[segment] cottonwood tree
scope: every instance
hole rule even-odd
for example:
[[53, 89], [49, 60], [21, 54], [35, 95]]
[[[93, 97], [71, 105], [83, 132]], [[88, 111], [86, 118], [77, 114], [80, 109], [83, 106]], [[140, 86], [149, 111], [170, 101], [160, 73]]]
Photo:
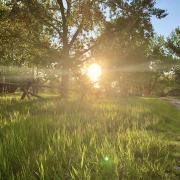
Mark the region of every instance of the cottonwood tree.
[[21, 0], [16, 2], [16, 4], [20, 4], [24, 5], [28, 9], [28, 13], [30, 13], [32, 17], [38, 20], [43, 26], [44, 30], [49, 32], [51, 36], [51, 43], [56, 45], [57, 50], [59, 53], [59, 58], [58, 63], [60, 68], [61, 67], [64, 73], [62, 75], [62, 82], [61, 87], [62, 95], [66, 97], [68, 89], [69, 72], [73, 65], [75, 60], [77, 59], [85, 53], [87, 53], [94, 45], [92, 42], [95, 36], [98, 31], [100, 26], [104, 20], [103, 12], [100, 1], [96, 0], [77, 0], [79, 1], [71, 0], [57, 0], [53, 1], [49, 0], [44, 1], [42, 0], [39, 1], [35, 0]]
[[[144, 61], [145, 49], [149, 39], [153, 34], [153, 28], [150, 20], [151, 16], [155, 16], [158, 18], [162, 18], [166, 15], [165, 11], [157, 8], [155, 8], [155, 0], [146, 1], [148, 0], [77, 0], [57, 0], [53, 1], [49, 0], [8, 0], [6, 4], [11, 7], [11, 11], [16, 19], [17, 15], [22, 21], [26, 21], [27, 25], [37, 21], [37, 28], [39, 24], [42, 28], [38, 36], [39, 38], [43, 34], [48, 34], [48, 43], [53, 44], [53, 45], [58, 53], [57, 59], [59, 67], [63, 70], [61, 89], [63, 96], [66, 96], [68, 87], [69, 73], [73, 66], [77, 66], [80, 57], [87, 57], [87, 53], [95, 48], [100, 41], [104, 40], [96, 50], [100, 52], [108, 59], [107, 63], [109, 67], [119, 66], [123, 62], [126, 64], [139, 63]], [[106, 25], [105, 31], [101, 31], [104, 24]], [[18, 9], [24, 9], [23, 13]], [[96, 38], [99, 34], [101, 38]], [[116, 74], [116, 78], [120, 75]]]
[[[68, 86], [69, 72], [76, 60], [83, 56], [83, 54], [88, 52], [94, 45], [93, 40], [99, 30], [99, 27], [103, 24], [104, 18], [103, 9], [100, 1], [96, 0], [57, 0], [53, 1], [49, 0], [9, 0], [0, 2], [4, 5], [9, 9], [9, 18], [19, 22], [24, 23], [32, 33], [35, 28], [35, 32], [34, 40], [39, 39], [43, 40], [47, 37], [46, 43], [49, 48], [49, 43], [55, 47], [56, 51], [56, 62], [58, 62], [59, 67], [63, 70], [61, 87], [62, 95], [66, 97]], [[43, 53], [39, 54], [39, 56], [37, 52], [36, 57], [37, 61], [43, 57]], [[35, 44], [41, 46], [43, 43], [39, 42]], [[34, 49], [39, 53], [38, 48]], [[17, 50], [21, 49], [19, 46]], [[20, 54], [24, 57], [26, 55]], [[38, 29], [36, 32], [36, 28]]]

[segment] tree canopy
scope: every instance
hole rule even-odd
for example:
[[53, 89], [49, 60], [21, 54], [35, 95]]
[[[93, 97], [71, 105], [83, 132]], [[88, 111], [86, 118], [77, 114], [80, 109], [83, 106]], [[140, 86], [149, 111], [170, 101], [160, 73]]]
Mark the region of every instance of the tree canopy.
[[[124, 83], [139, 76], [140, 82], [150, 79], [150, 81], [156, 79], [155, 72], [158, 72], [158, 77], [163, 74], [163, 68], [169, 63], [173, 59], [179, 59], [179, 27], [166, 39], [164, 37], [155, 35], [151, 19], [153, 16], [160, 19], [167, 16], [167, 11], [156, 7], [156, 0], [80, 0], [76, 1], [72, 0], [57, 0], [53, 1], [49, 0], [0, 0], [0, 57], [1, 65], [15, 65], [22, 66], [24, 65], [45, 67], [50, 66], [53, 62], [62, 71], [61, 82], [61, 92], [67, 92], [70, 72], [79, 68], [79, 65], [85, 62], [89, 59], [94, 59], [104, 65], [106, 69], [111, 69], [110, 73], [106, 73], [106, 82], [109, 78], [109, 87], [115, 80]], [[137, 81], [127, 83], [134, 85]]]

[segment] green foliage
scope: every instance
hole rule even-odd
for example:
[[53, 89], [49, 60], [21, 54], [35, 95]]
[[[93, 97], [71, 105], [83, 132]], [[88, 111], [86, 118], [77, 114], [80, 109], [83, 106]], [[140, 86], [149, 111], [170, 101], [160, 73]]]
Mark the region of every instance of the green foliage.
[[170, 144], [173, 136], [167, 140], [161, 134], [162, 131], [164, 135], [174, 133], [179, 137], [179, 112], [172, 107], [165, 103], [155, 99], [129, 99], [109, 100], [98, 102], [59, 101], [59, 99], [29, 102], [29, 101], [20, 102], [14, 99], [3, 98], [0, 102], [1, 121], [0, 122], [0, 177], [3, 179], [143, 179], [179, 179], [173, 169], [176, 164], [178, 166], [173, 154], [174, 150]]
[[[111, 73], [107, 73], [103, 78], [105, 83], [103, 86], [110, 89], [113, 83], [118, 84], [117, 88], [123, 83], [125, 92], [135, 90], [135, 94], [146, 94], [145, 91], [150, 95], [158, 79], [166, 67], [165, 60], [169, 63], [173, 59], [175, 54], [178, 56], [179, 40], [179, 32], [178, 27], [166, 42], [163, 37], [154, 37], [153, 27], [151, 21], [152, 15], [160, 19], [167, 15], [166, 11], [156, 7], [156, 0], [94, 0], [90, 1], [84, 0], [75, 1], [69, 0], [58, 0], [54, 1], [48, 0], [20, 0], [16, 1], [12, 0], [0, 0], [0, 57], [1, 65], [31, 66], [50, 66], [51, 63], [56, 63], [58, 68], [64, 72], [61, 76], [61, 90], [64, 97], [68, 89], [70, 70], [78, 71], [81, 67], [79, 66], [88, 59], [94, 58], [102, 63], [106, 69], [111, 69]], [[154, 67], [150, 69], [150, 63], [154, 63]], [[139, 82], [136, 77], [143, 81]], [[176, 73], [176, 78], [178, 77], [178, 73]], [[121, 70], [117, 70], [120, 66]]]
[[179, 58], [180, 58], [180, 29], [179, 27], [177, 28], [172, 32], [168, 38], [167, 42], [167, 46], [169, 49], [171, 53]]
[[[138, 1], [134, 0], [130, 1], [117, 1], [111, 0], [107, 1], [107, 5], [110, 9], [110, 17], [101, 36], [102, 39], [100, 44], [94, 51], [94, 57], [100, 61], [104, 65], [107, 70], [104, 76], [103, 81], [111, 90], [112, 83], [119, 84], [117, 88], [121, 95], [136, 94], [140, 95], [144, 94], [148, 95], [152, 94], [154, 88], [158, 79], [162, 72], [162, 68], [158, 70], [159, 64], [154, 64], [154, 61], [162, 60], [166, 55], [162, 46], [161, 45], [165, 46], [165, 43], [162, 38], [154, 38], [154, 33], [152, 24], [151, 20], [152, 16], [159, 18], [164, 18], [167, 14], [165, 10], [160, 9], [156, 8], [156, 1], [153, 0], [149, 1], [144, 0]], [[158, 66], [158, 68], [154, 67]]]
[[[14, 65], [18, 66], [27, 65], [44, 65], [54, 60], [54, 49], [50, 43], [50, 38], [48, 33], [44, 31], [43, 25], [28, 12], [28, 8], [21, 2], [18, 3], [13, 1], [9, 1], [5, 3], [4, 1], [0, 1], [0, 15], [1, 13], [0, 20], [0, 45], [1, 43], [0, 51], [0, 55], [1, 65]], [[50, 60], [50, 56], [52, 56], [51, 58]]]
[[167, 15], [164, 10], [158, 9], [155, 6], [155, 1], [151, 0], [152, 1], [147, 1], [143, 0], [139, 1], [134, 0], [130, 1], [115, 1], [107, 1], [110, 8], [110, 13], [111, 11], [112, 16], [109, 22], [107, 22], [105, 30], [103, 34], [103, 40], [101, 45], [98, 51], [100, 50], [100, 56], [111, 59], [111, 62], [109, 59], [109, 66], [118, 66], [122, 64], [130, 65], [140, 63], [147, 61], [146, 54], [146, 50], [150, 40], [153, 36], [153, 29], [151, 21], [151, 16], [155, 16], [158, 18], [162, 18]]
[[[57, 55], [52, 59], [60, 62], [63, 64], [67, 64], [64, 59], [68, 59], [73, 56], [75, 58], [83, 55], [83, 50], [88, 47], [96, 40], [97, 36], [94, 36], [94, 33], [98, 34], [102, 26], [106, 21], [107, 13], [107, 9], [109, 9], [112, 16], [111, 26], [106, 25], [107, 32], [105, 34], [106, 38], [113, 40], [116, 45], [121, 41], [120, 46], [116, 47], [113, 46], [114, 50], [123, 47], [121, 54], [129, 54], [129, 59], [133, 57], [137, 62], [140, 56], [135, 57], [136, 53], [143, 55], [144, 53], [144, 46], [149, 38], [153, 35], [152, 26], [150, 20], [151, 15], [162, 19], [166, 14], [164, 10], [155, 8], [155, 1], [97, 1], [99, 0], [91, 1], [87, 1], [83, 0], [79, 1], [70, 1], [72, 0], [64, 1], [60, 0], [54, 1], [29, 1], [21, 0], [17, 2], [9, 0], [7, 2], [1, 1], [1, 18], [4, 22], [0, 25], [6, 29], [1, 33], [5, 39], [9, 40], [7, 44], [1, 43], [5, 45], [2, 49], [2, 51], [6, 50], [2, 59], [8, 54], [10, 56], [5, 59], [10, 59], [21, 64], [26, 60], [23, 59], [32, 59], [32, 55], [34, 60], [29, 60], [36, 64], [40, 63], [41, 59], [46, 59], [47, 57], [43, 54], [47, 54], [46, 49], [52, 56], [53, 52], [49, 52], [53, 43], [56, 48], [60, 58], [63, 62], [56, 59]], [[7, 39], [5, 31], [9, 32], [10, 37]], [[17, 35], [13, 39], [13, 33]], [[10, 44], [14, 44], [11, 49], [10, 48]], [[115, 35], [116, 38], [110, 38]], [[15, 55], [18, 59], [14, 59]]]

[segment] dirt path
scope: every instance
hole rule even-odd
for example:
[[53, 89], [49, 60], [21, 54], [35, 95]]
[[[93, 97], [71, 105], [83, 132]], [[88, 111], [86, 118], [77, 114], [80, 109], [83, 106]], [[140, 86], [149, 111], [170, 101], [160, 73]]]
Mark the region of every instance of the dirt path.
[[178, 109], [180, 110], [180, 99], [178, 99], [174, 97], [163, 97], [160, 99], [167, 100], [168, 101]]

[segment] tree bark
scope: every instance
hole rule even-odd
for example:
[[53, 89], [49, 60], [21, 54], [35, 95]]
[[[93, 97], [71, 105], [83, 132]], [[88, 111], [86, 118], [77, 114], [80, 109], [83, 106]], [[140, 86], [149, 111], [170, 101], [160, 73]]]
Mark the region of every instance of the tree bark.
[[[69, 53], [68, 34], [68, 29], [67, 16], [65, 12], [65, 9], [63, 0], [57, 0], [57, 2], [59, 5], [60, 11], [62, 18], [62, 24], [63, 30], [62, 34], [63, 42], [63, 56], [64, 60], [63, 67], [63, 71], [64, 71], [62, 75], [61, 86], [61, 94], [63, 98], [66, 98], [68, 95], [69, 76], [70, 62], [69, 63], [70, 58]], [[67, 13], [69, 16], [69, 3], [68, 6], [68, 13]]]
[[61, 82], [61, 90], [60, 88], [61, 92], [61, 96], [64, 98], [67, 98], [68, 97], [69, 81], [70, 75], [69, 77], [70, 69], [70, 60], [69, 53], [69, 49], [68, 47], [64, 47], [64, 51], [63, 55], [64, 53], [64, 59], [65, 57], [63, 64], [63, 72]]
[[67, 98], [68, 96], [69, 81], [69, 74], [64, 74], [63, 76], [62, 74], [61, 88], [61, 94], [63, 98]]

